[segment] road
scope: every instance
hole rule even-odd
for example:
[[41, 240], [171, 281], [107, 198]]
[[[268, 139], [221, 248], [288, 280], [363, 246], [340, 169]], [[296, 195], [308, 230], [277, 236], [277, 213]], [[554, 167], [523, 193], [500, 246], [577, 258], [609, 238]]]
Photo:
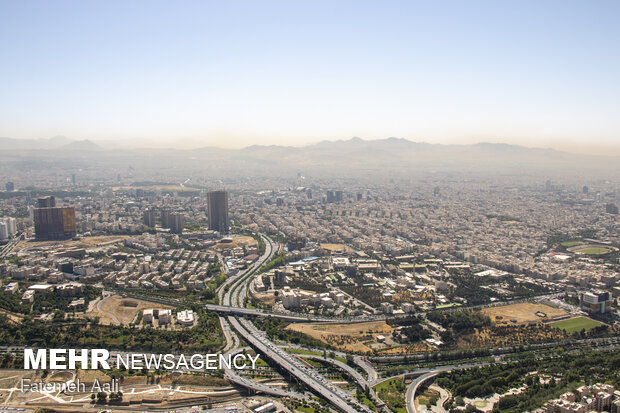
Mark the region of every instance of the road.
[[363, 369], [366, 373], [368, 377], [368, 382], [373, 386], [378, 379], [378, 374], [375, 368], [363, 357], [359, 356], [354, 356], [354, 362]]
[[[248, 278], [266, 262], [271, 258], [274, 252], [273, 243], [269, 238], [263, 236], [266, 246], [265, 253], [254, 263], [244, 270], [229, 278], [219, 287], [217, 292], [219, 301], [228, 303], [232, 302], [234, 293], [239, 283]], [[282, 397], [289, 397], [297, 399], [302, 399], [303, 395], [299, 393], [284, 390], [266, 385], [246, 378], [238, 374], [236, 370], [225, 368], [224, 376], [230, 381], [252, 391]], [[227, 343], [222, 351], [227, 355], [238, 351], [240, 346], [240, 341], [237, 335], [231, 327], [229, 320], [220, 316], [219, 320]], [[210, 304], [205, 307], [209, 309]]]
[[430, 408], [435, 413], [447, 413], [447, 411], [444, 407], [444, 404], [450, 399], [451, 395], [446, 389], [439, 387], [435, 385], [431, 385], [429, 388], [439, 393], [439, 398], [436, 404]]
[[[204, 307], [208, 310], [224, 314], [239, 315], [257, 316], [277, 318], [295, 322], [311, 322], [334, 323], [346, 322], [350, 323], [351, 321], [344, 319], [337, 319], [312, 315], [309, 314], [305, 316], [267, 311], [257, 309], [253, 309], [235, 306], [223, 305], [208, 304]], [[245, 297], [247, 289], [245, 284], [239, 291], [239, 297]], [[357, 322], [364, 322], [363, 320]]]
[[259, 330], [250, 321], [229, 316], [228, 320], [235, 330], [253, 347], [259, 351], [261, 355], [271, 360], [284, 370], [317, 393], [335, 407], [346, 413], [372, 412], [365, 406], [363, 406], [357, 402], [347, 393], [330, 383], [323, 377], [299, 361], [292, 355], [278, 347], [265, 337], [265, 333]]
[[[276, 248], [274, 248], [274, 242], [269, 238], [263, 235], [260, 235], [265, 243], [265, 251], [259, 259], [245, 269], [234, 276], [230, 277], [219, 287], [217, 292], [219, 301], [220, 304], [224, 306], [233, 306], [233, 292], [239, 285], [241, 283], [252, 275], [262, 266], [270, 260], [276, 252]], [[234, 300], [236, 307], [242, 308], [243, 306], [239, 304], [237, 300]]]
[[418, 373], [422, 373], [411, 382], [407, 390], [406, 396], [407, 412], [410, 413], [419, 413], [419, 410], [415, 406], [415, 396], [418, 389], [423, 383], [441, 373], [457, 369], [466, 369], [474, 367], [484, 367], [492, 363], [484, 361], [486, 362], [451, 365], [442, 366], [430, 369], [424, 369], [417, 372]]
[[22, 234], [18, 233], [17, 233], [13, 239], [9, 241], [6, 245], [0, 247], [0, 258], [2, 258], [6, 256], [11, 253], [13, 249], [17, 246], [22, 239]]
[[[353, 412], [370, 411], [367, 407], [360, 404], [348, 394], [340, 389], [333, 386], [326, 379], [310, 369], [289, 353], [283, 350], [267, 339], [264, 332], [257, 329], [250, 321], [235, 317], [240, 315], [278, 317], [292, 321], [341, 322], [360, 322], [387, 318], [383, 315], [368, 317], [361, 319], [339, 319], [319, 317], [313, 320], [312, 317], [289, 314], [277, 313], [254, 309], [249, 309], [242, 307], [246, 296], [248, 283], [252, 281], [252, 277], [259, 268], [272, 257], [275, 250], [273, 243], [269, 238], [262, 235], [266, 245], [265, 253], [249, 268], [226, 281], [218, 291], [220, 305], [207, 305], [207, 309], [225, 314], [227, 318], [219, 317], [227, 340], [226, 351], [232, 351], [239, 346], [239, 341], [234, 331], [265, 357], [271, 360], [332, 404], [335, 407], [344, 412]], [[364, 369], [368, 375], [368, 379], [364, 379], [357, 371], [342, 363], [346, 367], [340, 366], [346, 371], [363, 387], [371, 389], [379, 380], [376, 370], [365, 360], [358, 358], [355, 362]], [[414, 381], [414, 386], [409, 387], [407, 395], [408, 410], [415, 409], [414, 403], [410, 405], [409, 397], [413, 399], [420, 383], [440, 371], [456, 367], [446, 366], [424, 374]], [[255, 386], [253, 381], [242, 381], [233, 376], [235, 372], [231, 371], [226, 373], [228, 377], [235, 378], [237, 383], [251, 388]], [[371, 395], [381, 404], [383, 404], [372, 389]]]
[[[343, 323], [351, 324], [378, 321], [416, 316], [426, 317], [427, 312], [420, 312], [408, 314], [397, 314], [388, 316], [383, 314], [354, 317], [350, 317], [318, 316], [309, 314], [305, 315], [291, 312], [277, 312], [258, 309], [251, 309], [243, 307], [243, 302], [235, 300], [223, 300], [224, 293], [220, 297], [220, 305], [210, 304], [205, 308], [220, 313], [278, 318], [290, 321], [299, 322]], [[506, 301], [496, 302], [482, 305], [465, 307], [456, 307], [447, 309], [433, 310], [445, 312], [462, 311], [479, 309], [517, 303], [537, 299], [553, 299], [559, 295], [555, 293], [532, 297], [526, 300]], [[248, 275], [248, 269], [245, 272], [229, 279], [222, 286], [238, 283], [240, 279]], [[244, 297], [247, 290], [247, 285], [243, 284], [240, 291]]]
[[118, 318], [112, 313], [106, 311], [102, 309], [101, 305], [103, 301], [104, 300], [99, 299], [96, 306], [98, 312], [104, 314], [112, 319], [116, 325], [120, 325], [122, 324]]
[[[271, 360], [284, 370], [318, 394], [339, 410], [348, 413], [371, 412], [367, 407], [360, 404], [348, 394], [330, 383], [323, 377], [303, 364], [292, 355], [278, 347], [267, 338], [264, 332], [260, 331], [249, 321], [236, 317], [234, 312], [229, 311], [230, 316], [220, 318], [227, 340], [226, 348], [231, 352], [236, 347], [234, 343], [234, 333], [226, 324], [230, 326], [263, 357]], [[247, 292], [247, 284], [251, 282], [252, 276], [260, 267], [272, 257], [276, 250], [273, 241], [267, 237], [261, 235], [266, 244], [265, 253], [254, 264], [241, 273], [228, 279], [218, 290], [218, 296], [222, 305], [241, 309]], [[233, 377], [235, 382], [250, 388], [255, 388], [255, 382], [236, 377], [236, 372], [232, 371], [226, 371], [226, 378]]]
[[[332, 364], [344, 371], [358, 383], [362, 389], [368, 388], [371, 396], [377, 403], [378, 406], [384, 406], [385, 404], [378, 396], [370, 382], [366, 379], [354, 368], [345, 363], [338, 360], [327, 357], [320, 356], [316, 355], [303, 355], [302, 353], [301, 357], [305, 358], [321, 360], [328, 363]], [[386, 407], [384, 410], [387, 412], [391, 411]]]
[[408, 413], [418, 413], [419, 411], [415, 405], [415, 396], [420, 385], [429, 379], [436, 376], [439, 372], [428, 372], [420, 376], [412, 381], [407, 390], [406, 397], [406, 404]]

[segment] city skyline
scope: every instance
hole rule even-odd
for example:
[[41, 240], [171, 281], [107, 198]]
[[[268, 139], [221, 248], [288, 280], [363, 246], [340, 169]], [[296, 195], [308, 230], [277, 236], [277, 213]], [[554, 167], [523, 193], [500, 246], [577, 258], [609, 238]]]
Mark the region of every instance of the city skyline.
[[0, 96], [0, 406], [0, 410], [110, 412], [168, 410], [177, 412], [508, 413], [620, 413], [620, 80], [618, 1], [544, 0], [327, 1], [295, 2], [282, 0], [218, 2], [214, 0], [0, 1]]
[[397, 137], [422, 142], [451, 144], [456, 143], [498, 142], [581, 152], [611, 153], [618, 150], [618, 70], [620, 62], [612, 51], [620, 35], [613, 18], [620, 7], [614, 2], [581, 3], [577, 2], [457, 3], [412, 4], [397, 2], [379, 7], [369, 3], [338, 3], [288, 4], [279, 2], [222, 4], [190, 2], [178, 7], [156, 2], [90, 4], [70, 2], [20, 4], [5, 1], [0, 5], [8, 21], [0, 30], [6, 40], [0, 50], [9, 64], [0, 69], [4, 99], [0, 107], [0, 136], [31, 139], [60, 135], [96, 141], [130, 141], [137, 146], [166, 146], [171, 143], [184, 147], [211, 146], [238, 148], [255, 144], [301, 146], [324, 140]]

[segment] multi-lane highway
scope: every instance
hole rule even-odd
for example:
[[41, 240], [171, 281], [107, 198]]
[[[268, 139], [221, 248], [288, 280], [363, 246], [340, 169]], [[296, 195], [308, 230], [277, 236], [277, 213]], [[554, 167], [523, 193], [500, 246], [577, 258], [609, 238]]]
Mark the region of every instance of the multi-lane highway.
[[[250, 321], [235, 317], [239, 314], [232, 311], [221, 311], [230, 313], [227, 318], [219, 317], [227, 340], [226, 351], [233, 351], [239, 345], [235, 338], [237, 333], [261, 354], [261, 356], [271, 360], [293, 377], [321, 396], [335, 407], [344, 412], [350, 413], [359, 412], [372, 412], [367, 407], [360, 404], [347, 393], [332, 384], [316, 372], [311, 370], [292, 355], [278, 347], [267, 338], [264, 332], [259, 331]], [[224, 306], [233, 307], [240, 309], [247, 293], [247, 286], [255, 272], [271, 258], [279, 246], [275, 246], [272, 240], [266, 236], [262, 236], [266, 246], [265, 253], [251, 267], [224, 282], [218, 291], [219, 300], [222, 306], [210, 306], [206, 309], [213, 309]], [[234, 382], [258, 391], [253, 382], [240, 377], [232, 370], [226, 372], [226, 377], [231, 378]]]
[[18, 233], [15, 237], [6, 244], [5, 245], [0, 247], [0, 258], [2, 258], [6, 256], [12, 252], [12, 251], [19, 243], [23, 238], [23, 235]]
[[[220, 320], [227, 342], [224, 350], [228, 353], [238, 350], [241, 344], [240, 336], [264, 357], [271, 360], [292, 376], [329, 402], [338, 409], [345, 412], [371, 412], [368, 408], [362, 405], [350, 395], [332, 384], [310, 367], [304, 364], [294, 356], [270, 341], [263, 332], [256, 328], [252, 322], [238, 316], [262, 316], [275, 317], [298, 322], [346, 322], [385, 319], [385, 316], [371, 316], [360, 319], [353, 320], [270, 312], [262, 310], [244, 308], [243, 304], [245, 300], [249, 284], [257, 271], [272, 258], [279, 246], [268, 237], [261, 235], [266, 245], [265, 252], [256, 262], [240, 273], [226, 280], [218, 290], [219, 305], [209, 304], [206, 309], [221, 313]], [[367, 380], [354, 369], [335, 360], [328, 360], [345, 371], [364, 389], [367, 385], [370, 390], [379, 381], [377, 373], [367, 360], [357, 356], [355, 362], [368, 373]], [[272, 388], [241, 377], [233, 369], [225, 372], [227, 378], [233, 382], [256, 391], [277, 395], [281, 392], [296, 398], [304, 398], [301, 394]], [[409, 412], [415, 411], [414, 398], [419, 385], [439, 372], [455, 368], [457, 366], [446, 366], [430, 371], [422, 372], [409, 387], [407, 393], [407, 408]], [[381, 405], [383, 404], [372, 389], [370, 394]]]
[[415, 405], [415, 395], [420, 385], [440, 373], [438, 372], [432, 372], [434, 371], [422, 374], [412, 381], [407, 390], [406, 395], [406, 407], [408, 413], [418, 413], [418, 410]]
[[289, 353], [281, 349], [270, 341], [265, 335], [265, 333], [257, 329], [250, 321], [229, 316], [228, 320], [238, 333], [255, 348], [260, 352], [262, 357], [266, 357], [276, 363], [281, 368], [296, 378], [333, 405], [335, 407], [344, 412], [350, 413], [361, 412], [372, 412], [367, 407], [360, 404], [348, 394], [331, 383], [315, 371], [313, 371]]
[[[275, 250], [273, 242], [268, 237], [262, 237], [266, 245], [265, 253], [258, 260], [243, 271], [234, 276], [227, 279], [219, 288], [217, 292], [219, 301], [230, 304], [235, 296], [233, 294], [239, 284], [244, 280], [249, 277], [273, 256]], [[285, 396], [299, 399], [304, 397], [298, 393], [284, 390], [270, 386], [245, 378], [240, 375], [233, 369], [225, 368], [225, 377], [232, 382], [248, 389], [254, 392], [259, 392], [276, 396]], [[240, 341], [237, 335], [226, 318], [220, 316], [220, 323], [226, 340], [226, 344], [223, 350], [225, 354], [233, 353], [238, 351], [240, 346]], [[210, 310], [209, 305], [206, 308]]]
[[328, 358], [322, 356], [314, 355], [303, 355], [304, 358], [308, 358], [313, 359], [322, 360], [335, 366], [347, 373], [350, 377], [354, 379], [357, 384], [361, 386], [362, 389], [368, 389], [372, 399], [376, 400], [378, 408], [388, 412], [390, 411], [376, 393], [370, 381], [365, 378], [354, 368], [336, 359]]

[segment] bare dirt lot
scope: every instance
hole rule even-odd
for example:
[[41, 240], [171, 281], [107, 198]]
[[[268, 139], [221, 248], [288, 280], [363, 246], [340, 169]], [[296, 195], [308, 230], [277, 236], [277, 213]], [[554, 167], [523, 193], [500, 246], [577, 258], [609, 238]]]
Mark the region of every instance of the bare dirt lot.
[[101, 371], [97, 370], [76, 370], [76, 378], [85, 383], [89, 385], [93, 383], [95, 379], [101, 382], [109, 382], [111, 377]]
[[117, 325], [122, 324], [127, 325], [134, 321], [137, 314], [145, 309], [152, 308], [172, 308], [172, 307], [152, 302], [131, 298], [124, 298], [118, 295], [114, 295], [97, 302], [92, 311], [86, 314], [88, 317], [100, 317], [100, 324], [110, 324]]
[[322, 248], [331, 251], [337, 251], [354, 252], [354, 249], [345, 245], [346, 244], [339, 244], [321, 243], [320, 246]]
[[79, 240], [46, 241], [23, 241], [18, 244], [17, 248], [18, 250], [36, 247], [43, 247], [50, 246], [70, 248], [89, 248], [112, 244], [123, 241], [130, 236], [122, 235], [120, 236], [103, 236], [85, 237]]
[[568, 315], [566, 311], [543, 304], [537, 303], [522, 303], [483, 309], [481, 312], [489, 317], [494, 324], [499, 325], [519, 325], [527, 324], [531, 322], [548, 321], [555, 317], [559, 316]]
[[370, 345], [375, 344], [377, 335], [391, 335], [393, 328], [381, 320], [376, 322], [372, 322], [352, 324], [291, 324], [285, 328], [300, 332], [317, 339], [345, 350], [367, 352], [371, 351]]
[[19, 387], [22, 379], [29, 379], [32, 381], [40, 380], [41, 376], [39, 371], [18, 369], [16, 370], [6, 369], [8, 370], [0, 370], [0, 388], [6, 389], [8, 388]]
[[224, 243], [220, 242], [213, 246], [212, 248], [219, 249], [227, 249], [255, 245], [259, 244], [255, 239], [249, 236], [241, 235], [236, 235], [232, 237], [232, 242], [228, 242]]

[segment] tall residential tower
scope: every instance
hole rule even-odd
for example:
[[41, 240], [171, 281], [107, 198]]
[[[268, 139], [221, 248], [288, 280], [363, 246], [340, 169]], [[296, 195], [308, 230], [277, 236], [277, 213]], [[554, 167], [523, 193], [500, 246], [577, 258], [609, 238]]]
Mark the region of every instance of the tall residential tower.
[[35, 235], [36, 239], [61, 239], [74, 237], [76, 233], [75, 211], [73, 207], [56, 207], [56, 201], [54, 196], [43, 197], [38, 199], [38, 207], [34, 209], [34, 213]]
[[229, 230], [228, 201], [228, 191], [220, 190], [208, 192], [208, 209], [209, 229], [217, 231], [223, 234], [228, 234]]

